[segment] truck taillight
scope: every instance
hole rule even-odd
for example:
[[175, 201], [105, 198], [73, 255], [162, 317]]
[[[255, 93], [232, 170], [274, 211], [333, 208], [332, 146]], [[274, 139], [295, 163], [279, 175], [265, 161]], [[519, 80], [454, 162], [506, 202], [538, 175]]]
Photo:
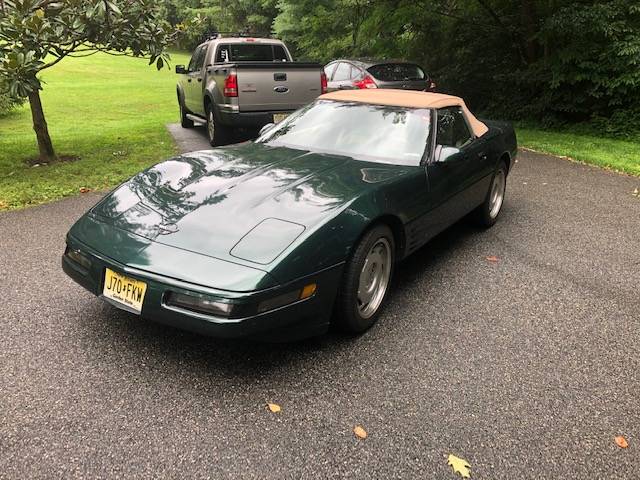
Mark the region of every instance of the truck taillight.
[[366, 75], [362, 80], [354, 82], [354, 86], [355, 86], [360, 89], [366, 89], [377, 88], [377, 86], [374, 81], [370, 76]]
[[321, 92], [322, 94], [327, 93], [328, 88], [327, 77], [325, 73], [323, 71], [321, 74]]
[[225, 97], [238, 97], [238, 87], [237, 78], [236, 74], [230, 74], [225, 78], [223, 92]]

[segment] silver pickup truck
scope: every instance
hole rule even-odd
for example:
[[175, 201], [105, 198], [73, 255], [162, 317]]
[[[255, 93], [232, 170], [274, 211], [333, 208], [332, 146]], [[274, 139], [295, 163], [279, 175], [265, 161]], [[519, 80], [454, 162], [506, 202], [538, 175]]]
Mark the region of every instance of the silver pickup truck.
[[326, 77], [321, 64], [293, 62], [287, 47], [279, 40], [264, 38], [233, 38], [217, 37], [204, 42], [195, 49], [188, 66], [177, 65], [174, 70], [181, 76], [177, 86], [177, 97], [180, 109], [181, 125], [185, 128], [193, 127], [194, 122], [206, 122], [208, 136], [212, 146], [223, 145], [232, 141], [236, 129], [258, 130], [267, 123], [276, 123], [289, 113], [310, 102], [327, 89]]

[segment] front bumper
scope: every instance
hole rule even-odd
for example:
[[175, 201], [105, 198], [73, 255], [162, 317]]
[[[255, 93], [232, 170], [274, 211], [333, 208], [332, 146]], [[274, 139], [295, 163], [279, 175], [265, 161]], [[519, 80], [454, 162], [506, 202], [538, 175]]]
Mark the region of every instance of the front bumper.
[[[62, 258], [62, 268], [68, 276], [95, 295], [113, 304], [118, 305], [102, 296], [104, 277], [106, 268], [145, 282], [147, 286], [141, 316], [147, 319], [200, 334], [223, 338], [251, 338], [268, 341], [288, 341], [318, 335], [327, 331], [340, 278], [342, 274], [343, 263], [277, 287], [251, 292], [235, 292], [209, 288], [158, 275], [151, 272], [129, 267], [104, 256], [79, 242], [71, 240], [68, 247], [80, 250], [92, 263], [88, 270], [75, 262], [65, 253]], [[192, 295], [205, 295], [215, 301], [230, 302], [238, 306], [237, 311], [247, 313], [237, 318], [220, 317], [192, 311], [165, 304], [170, 292]], [[262, 302], [303, 287], [314, 282], [317, 287], [314, 296], [259, 314], [254, 307]]]

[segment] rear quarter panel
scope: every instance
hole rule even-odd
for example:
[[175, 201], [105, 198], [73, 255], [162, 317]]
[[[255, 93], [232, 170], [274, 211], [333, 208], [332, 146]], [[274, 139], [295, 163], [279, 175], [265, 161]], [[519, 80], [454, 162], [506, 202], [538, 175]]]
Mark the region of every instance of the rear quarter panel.
[[510, 123], [501, 121], [487, 120], [481, 120], [489, 127], [489, 131], [485, 134], [491, 147], [490, 148], [496, 163], [506, 154], [509, 156], [509, 171], [513, 166], [514, 161], [517, 155], [517, 140], [514, 128]]

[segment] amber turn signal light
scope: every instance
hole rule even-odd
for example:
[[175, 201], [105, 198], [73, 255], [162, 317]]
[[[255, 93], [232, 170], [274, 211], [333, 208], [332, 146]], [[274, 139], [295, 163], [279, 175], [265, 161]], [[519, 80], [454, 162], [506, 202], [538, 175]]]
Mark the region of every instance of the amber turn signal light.
[[314, 283], [307, 285], [302, 289], [300, 296], [300, 299], [305, 299], [310, 297], [315, 294], [317, 287], [318, 286]]

